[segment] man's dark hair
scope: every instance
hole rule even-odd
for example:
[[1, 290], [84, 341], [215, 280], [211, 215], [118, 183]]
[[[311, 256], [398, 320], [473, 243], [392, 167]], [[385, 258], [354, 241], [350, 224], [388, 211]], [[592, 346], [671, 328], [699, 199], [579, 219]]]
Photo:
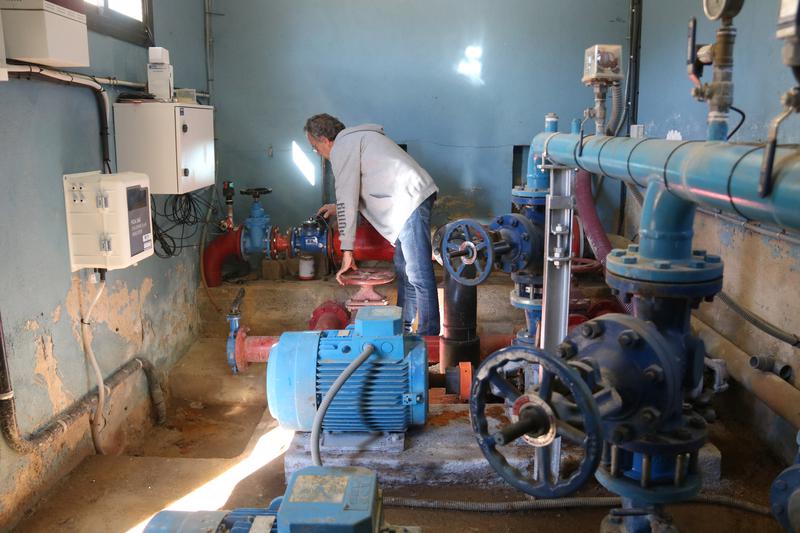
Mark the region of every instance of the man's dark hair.
[[325, 138], [333, 142], [336, 137], [346, 126], [336, 118], [328, 114], [316, 114], [308, 119], [304, 127], [304, 131], [308, 133], [315, 138]]

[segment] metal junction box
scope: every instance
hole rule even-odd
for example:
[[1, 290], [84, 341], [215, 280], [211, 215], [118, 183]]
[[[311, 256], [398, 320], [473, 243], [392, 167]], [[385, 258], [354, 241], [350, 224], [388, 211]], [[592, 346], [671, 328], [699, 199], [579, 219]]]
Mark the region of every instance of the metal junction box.
[[142, 103], [118, 103], [114, 105], [114, 113], [117, 165], [119, 172], [142, 172], [150, 177], [151, 194], [182, 194], [213, 185], [215, 181], [215, 161], [213, 115], [213, 107], [178, 103], [146, 102]]
[[153, 255], [153, 247], [149, 184], [148, 176], [137, 173], [102, 174], [98, 171], [78, 174], [65, 175], [63, 181], [71, 272], [84, 268], [102, 268], [110, 270], [124, 268]]
[[2, 15], [3, 33], [7, 58], [55, 67], [89, 67], [90, 63], [86, 19], [83, 0], [0, 0], [0, 8]]

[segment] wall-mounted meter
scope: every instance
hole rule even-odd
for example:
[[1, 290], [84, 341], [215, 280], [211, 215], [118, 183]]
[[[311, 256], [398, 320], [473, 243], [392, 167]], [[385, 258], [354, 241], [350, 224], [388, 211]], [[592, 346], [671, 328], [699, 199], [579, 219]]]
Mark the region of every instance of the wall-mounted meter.
[[598, 83], [605, 83], [609, 84], [622, 79], [623, 77], [621, 65], [622, 47], [619, 45], [608, 45], [598, 44], [586, 49], [585, 54], [584, 67], [582, 81], [585, 85], [590, 85]]
[[154, 250], [151, 218], [149, 180], [145, 174], [128, 172], [115, 174], [102, 174], [98, 171], [78, 174], [65, 175], [63, 179], [71, 272], [84, 268], [101, 268], [109, 270], [124, 268], [151, 256]]
[[215, 181], [215, 160], [213, 114], [213, 107], [176, 103], [147, 102], [143, 103], [114, 103], [115, 135], [118, 170], [144, 173], [149, 176], [152, 194], [182, 194], [213, 185]]

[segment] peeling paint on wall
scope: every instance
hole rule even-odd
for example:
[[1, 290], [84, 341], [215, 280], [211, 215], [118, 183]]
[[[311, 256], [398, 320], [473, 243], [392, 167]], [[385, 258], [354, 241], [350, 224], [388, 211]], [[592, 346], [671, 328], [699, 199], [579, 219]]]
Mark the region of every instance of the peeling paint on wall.
[[[93, 323], [104, 323], [111, 330], [130, 344], [132, 354], [141, 351], [143, 342], [143, 304], [153, 288], [153, 278], [145, 278], [139, 289], [128, 290], [127, 283], [118, 280], [106, 288], [106, 292], [99, 299], [91, 318]], [[65, 302], [66, 309], [71, 319], [73, 334], [77, 341], [81, 342], [80, 322], [83, 310], [88, 306], [97, 293], [99, 286], [95, 285], [85, 285], [81, 291], [81, 281], [77, 276], [73, 276], [70, 290], [67, 295]], [[90, 332], [89, 342], [93, 334]]]
[[46, 388], [48, 396], [53, 406], [53, 412], [61, 412], [72, 403], [74, 399], [65, 388], [58, 370], [58, 364], [53, 352], [53, 339], [51, 334], [45, 333], [36, 339], [36, 355], [35, 380]]

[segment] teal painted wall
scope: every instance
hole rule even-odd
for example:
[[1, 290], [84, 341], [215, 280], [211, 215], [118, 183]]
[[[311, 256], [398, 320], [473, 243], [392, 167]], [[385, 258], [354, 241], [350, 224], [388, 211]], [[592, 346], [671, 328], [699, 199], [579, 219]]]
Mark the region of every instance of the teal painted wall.
[[[80, 345], [79, 309], [87, 309], [86, 272], [70, 274], [62, 183], [62, 174], [100, 169], [99, 129], [95, 99], [89, 90], [56, 85], [48, 82], [13, 79], [0, 85], [0, 181], [4, 188], [0, 200], [0, 248], [3, 258], [0, 264], [0, 304], [21, 429], [26, 435], [86, 393], [94, 384]], [[108, 291], [101, 299], [94, 317], [93, 346], [104, 374], [108, 375], [134, 356], [140, 354], [163, 366], [173, 363], [195, 336], [197, 317], [194, 305], [198, 274], [196, 249], [189, 249], [179, 258], [167, 260], [151, 257], [132, 268], [108, 273]], [[87, 425], [84, 432], [39, 455], [19, 456], [0, 443], [0, 528], [22, 508], [31, 504], [56, 471], [62, 472], [90, 451]], [[154, 7], [156, 44], [170, 48], [177, 85], [205, 88], [202, 0], [157, 0]], [[139, 82], [146, 81], [146, 49], [90, 32], [91, 72]]]
[[[275, 190], [264, 202], [274, 221], [283, 226], [299, 223], [316, 211], [322, 199], [319, 164], [302, 131], [305, 120], [314, 113], [329, 112], [351, 125], [367, 122], [381, 123], [395, 141], [408, 144], [408, 152], [430, 172], [442, 190], [437, 209], [441, 216], [480, 216], [509, 211], [513, 146], [527, 144], [542, 127], [546, 112], [558, 112], [564, 128], [592, 102], [591, 90], [580, 85], [584, 49], [594, 43], [624, 43], [628, 30], [628, 0], [505, 0], [494, 2], [459, 0], [374, 2], [369, 0], [295, 1], [218, 0], [214, 8], [225, 15], [214, 19], [215, 35], [217, 128], [220, 177], [233, 177], [240, 186], [267, 185]], [[482, 46], [482, 83], [473, 83], [455, 70], [470, 45]], [[311, 186], [292, 161], [292, 141], [296, 141], [316, 167], [317, 183]], [[237, 216], [246, 217], [246, 201], [239, 197]]]

